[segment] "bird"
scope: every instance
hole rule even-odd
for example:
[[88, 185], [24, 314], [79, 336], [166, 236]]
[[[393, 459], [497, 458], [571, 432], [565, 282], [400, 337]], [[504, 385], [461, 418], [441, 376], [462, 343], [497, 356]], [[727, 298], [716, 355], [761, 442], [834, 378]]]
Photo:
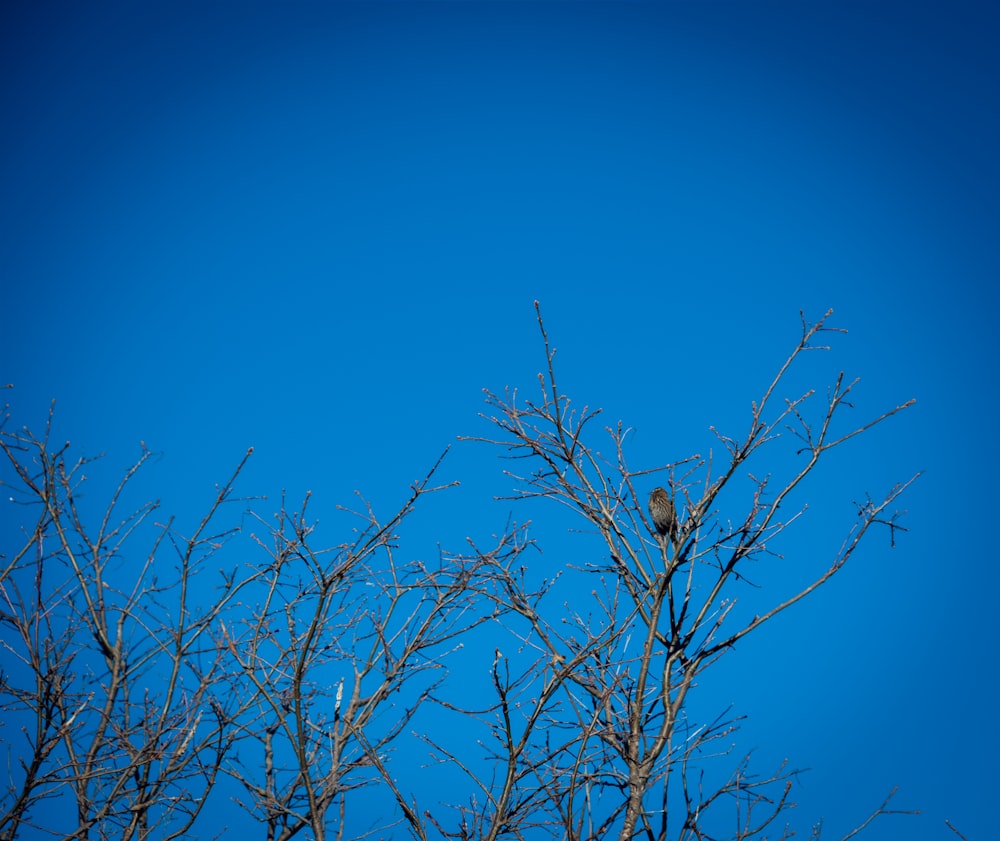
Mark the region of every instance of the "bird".
[[656, 531], [662, 536], [669, 536], [672, 540], [677, 530], [677, 519], [674, 504], [668, 493], [661, 487], [657, 487], [649, 494], [648, 507]]

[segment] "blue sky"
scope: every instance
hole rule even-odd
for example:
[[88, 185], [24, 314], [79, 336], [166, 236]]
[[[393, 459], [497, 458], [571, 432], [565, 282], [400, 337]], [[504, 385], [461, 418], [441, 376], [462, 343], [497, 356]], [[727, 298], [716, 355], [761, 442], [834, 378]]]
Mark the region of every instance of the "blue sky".
[[[741, 646], [706, 695], [749, 716], [742, 738], [762, 756], [812, 767], [798, 795], [801, 826], [821, 817], [836, 838], [899, 784], [898, 808], [920, 808], [921, 818], [884, 818], [864, 838], [946, 839], [945, 817], [971, 838], [989, 838], [999, 742], [992, 724], [998, 575], [991, 536], [998, 460], [987, 420], [996, 415], [996, 348], [1000, 158], [998, 19], [989, 4], [853, 3], [212, 3], [5, 5], [0, 22], [0, 276], [3, 286], [0, 359], [15, 422], [39, 428], [54, 397], [58, 430], [85, 454], [107, 453], [108, 477], [138, 455], [140, 440], [162, 454], [145, 481], [167, 509], [193, 520], [250, 445], [256, 451], [240, 487], [271, 498], [313, 490], [319, 509], [348, 501], [355, 488], [390, 509], [456, 436], [484, 434], [482, 388], [533, 387], [543, 359], [531, 302], [540, 300], [567, 393], [636, 428], [633, 464], [659, 465], [710, 446], [709, 425], [743, 431], [749, 404], [798, 337], [800, 309], [815, 319], [831, 306], [848, 334], [815, 370], [861, 376], [857, 410], [871, 415], [915, 396], [918, 406], [845, 451], [815, 493], [848, 523], [851, 499], [926, 471], [906, 500], [910, 530], [891, 553], [880, 535], [824, 590]], [[508, 509], [489, 498], [508, 489], [493, 451], [459, 444], [446, 461], [445, 474], [464, 483], [451, 501], [430, 506], [418, 539], [451, 543], [500, 529]], [[547, 534], [546, 558], [558, 559], [560, 535]]]

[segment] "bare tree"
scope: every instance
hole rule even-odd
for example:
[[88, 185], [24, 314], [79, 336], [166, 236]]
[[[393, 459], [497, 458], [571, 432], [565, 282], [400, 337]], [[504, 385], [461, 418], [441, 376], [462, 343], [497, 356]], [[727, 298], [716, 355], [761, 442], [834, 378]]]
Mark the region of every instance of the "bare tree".
[[[789, 806], [792, 773], [786, 767], [759, 777], [750, 771], [748, 757], [734, 764], [728, 777], [708, 785], [705, 762], [735, 725], [734, 721], [691, 722], [685, 708], [695, 679], [744, 638], [826, 582], [844, 566], [872, 526], [885, 525], [892, 540], [900, 527], [894, 505], [916, 476], [858, 504], [855, 521], [808, 585], [779, 596], [749, 617], [734, 610], [753, 561], [776, 550], [775, 543], [797, 515], [793, 500], [824, 456], [914, 403], [909, 400], [860, 424], [834, 432], [856, 382], [839, 375], [822, 400], [812, 391], [783, 395], [788, 374], [805, 352], [828, 348], [814, 343], [821, 334], [840, 331], [827, 325], [829, 313], [813, 325], [803, 319], [802, 336], [751, 409], [746, 433], [734, 436], [716, 432], [726, 454], [724, 462], [694, 454], [657, 468], [633, 469], [626, 463], [626, 427], [607, 427], [612, 455], [605, 459], [590, 436], [598, 411], [575, 409], [557, 386], [554, 355], [538, 310], [547, 363], [538, 400], [522, 399], [516, 391], [488, 395], [489, 420], [500, 436], [475, 438], [502, 448], [525, 467], [510, 471], [517, 500], [542, 499], [558, 503], [582, 518], [596, 541], [574, 555], [566, 573], [593, 577], [589, 603], [560, 609], [550, 603], [555, 576], [529, 592], [518, 569], [494, 564], [502, 605], [514, 618], [506, 626], [518, 645], [515, 659], [497, 659], [493, 675], [496, 695], [495, 758], [504, 770], [501, 781], [475, 776], [481, 795], [476, 808], [463, 805], [454, 837], [495, 838], [542, 824], [570, 839], [761, 838]], [[746, 508], [735, 516], [720, 503], [736, 478], [748, 477], [753, 487]], [[648, 522], [643, 506], [650, 477], [665, 475], [669, 490], [650, 502], [663, 507], [663, 522]], [[769, 451], [793, 441], [791, 460]], [[686, 514], [674, 527], [674, 499]], [[787, 466], [786, 473], [766, 472], [770, 465]]]
[[[9, 780], [0, 803], [0, 840], [35, 834], [67, 838], [173, 838], [203, 830], [207, 799], [215, 812], [251, 818], [266, 840], [380, 837], [394, 827], [417, 838], [497, 839], [535, 837], [671, 840], [785, 838], [795, 770], [785, 766], [760, 773], [731, 747], [739, 718], [729, 710], [702, 721], [689, 715], [696, 680], [743, 639], [832, 578], [874, 527], [886, 528], [889, 544], [901, 529], [896, 503], [915, 477], [861, 501], [839, 547], [816, 546], [810, 578], [796, 590], [747, 594], [756, 562], [779, 553], [782, 536], [803, 511], [810, 478], [825, 455], [913, 404], [908, 401], [855, 425], [841, 425], [856, 383], [838, 375], [825, 394], [788, 392], [801, 358], [836, 328], [803, 320], [801, 337], [750, 410], [747, 429], [737, 436], [716, 432], [724, 455], [684, 455], [666, 464], [632, 469], [626, 461], [628, 430], [622, 423], [606, 428], [607, 457], [594, 437], [600, 412], [575, 408], [557, 385], [552, 347], [538, 311], [546, 362], [537, 399], [525, 401], [516, 390], [487, 395], [492, 433], [471, 439], [498, 447], [515, 463], [513, 496], [544, 518], [546, 504], [558, 503], [584, 532], [564, 545], [565, 560], [540, 575], [524, 558], [534, 546], [530, 522], [509, 521], [488, 544], [471, 538], [464, 549], [424, 561], [401, 547], [401, 529], [425, 496], [455, 484], [436, 480], [440, 460], [387, 515], [361, 497], [346, 538], [324, 543], [308, 497], [296, 510], [282, 502], [273, 519], [245, 509], [239, 526], [217, 527], [249, 451], [189, 536], [155, 518], [156, 502], [120, 515], [129, 482], [150, 456], [146, 448], [96, 516], [80, 503], [85, 462], [51, 445], [51, 415], [44, 436], [0, 430], [11, 479], [4, 481], [28, 517], [20, 547], [1, 560], [0, 625], [5, 656], [0, 704], [21, 726], [17, 745], [7, 736]], [[448, 791], [427, 792], [421, 777], [432, 770], [450, 773]], [[480, 652], [480, 667], [460, 675], [455, 667], [471, 650]], [[455, 735], [450, 722], [477, 729], [478, 740]], [[856, 830], [892, 811], [889, 797]], [[235, 555], [216, 575], [207, 564]]]
[[119, 513], [128, 484], [151, 456], [145, 446], [90, 527], [83, 509], [81, 490], [90, 459], [67, 460], [69, 445], [51, 445], [51, 411], [44, 436], [0, 430], [0, 446], [18, 482], [6, 482], [14, 501], [32, 514], [21, 548], [4, 559], [0, 577], [5, 670], [0, 688], [0, 704], [21, 723], [20, 744], [5, 738], [11, 772], [0, 817], [0, 838], [12, 839], [27, 831], [65, 838], [147, 838], [155, 827], [158, 839], [187, 836], [214, 786], [235, 733], [231, 723], [242, 700], [219, 692], [228, 653], [213, 640], [212, 628], [232, 605], [240, 586], [229, 586], [206, 606], [191, 598], [193, 580], [234, 529], [214, 531], [212, 527], [249, 452], [228, 483], [219, 488], [204, 517], [190, 537], [178, 534], [171, 522], [155, 524], [156, 502], [123, 514]]
[[[315, 549], [307, 512], [308, 496], [297, 513], [283, 506], [273, 527], [261, 520], [270, 538], [258, 541], [268, 560], [259, 572], [260, 600], [237, 624], [224, 629], [226, 645], [240, 664], [239, 678], [249, 686], [256, 710], [246, 728], [264, 765], [232, 764], [229, 771], [250, 794], [245, 806], [264, 824], [267, 841], [288, 839], [307, 827], [319, 841], [331, 834], [343, 837], [352, 802], [357, 802], [355, 822], [371, 820], [370, 803], [351, 795], [380, 781], [386, 782], [401, 813], [418, 829], [412, 806], [388, 769], [390, 755], [415, 714], [440, 684], [449, 652], [464, 635], [496, 614], [489, 604], [481, 605], [475, 583], [494, 558], [441, 557], [435, 564], [396, 557], [396, 530], [422, 496], [449, 486], [430, 486], [437, 464], [423, 480], [414, 484], [405, 504], [384, 522], [366, 501], [361, 512], [351, 512], [359, 524], [353, 540], [328, 549]], [[506, 538], [497, 550], [497, 558], [517, 554], [521, 548]]]

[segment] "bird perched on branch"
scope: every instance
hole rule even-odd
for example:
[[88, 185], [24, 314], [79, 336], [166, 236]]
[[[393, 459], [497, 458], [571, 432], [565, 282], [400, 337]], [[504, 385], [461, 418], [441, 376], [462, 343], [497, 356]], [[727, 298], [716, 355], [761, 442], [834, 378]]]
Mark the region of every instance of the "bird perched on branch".
[[661, 536], [669, 536], [672, 540], [675, 536], [677, 529], [677, 519], [674, 504], [670, 496], [662, 487], [657, 487], [650, 494], [648, 502], [648, 508], [655, 528]]

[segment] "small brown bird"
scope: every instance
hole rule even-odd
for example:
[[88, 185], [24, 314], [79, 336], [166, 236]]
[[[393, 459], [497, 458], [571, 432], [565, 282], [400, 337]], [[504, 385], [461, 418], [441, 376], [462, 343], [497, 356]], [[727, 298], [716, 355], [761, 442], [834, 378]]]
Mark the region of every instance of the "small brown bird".
[[674, 504], [668, 493], [661, 487], [657, 487], [650, 494], [648, 502], [648, 508], [655, 528], [661, 536], [669, 536], [672, 540], [677, 531], [677, 519]]

